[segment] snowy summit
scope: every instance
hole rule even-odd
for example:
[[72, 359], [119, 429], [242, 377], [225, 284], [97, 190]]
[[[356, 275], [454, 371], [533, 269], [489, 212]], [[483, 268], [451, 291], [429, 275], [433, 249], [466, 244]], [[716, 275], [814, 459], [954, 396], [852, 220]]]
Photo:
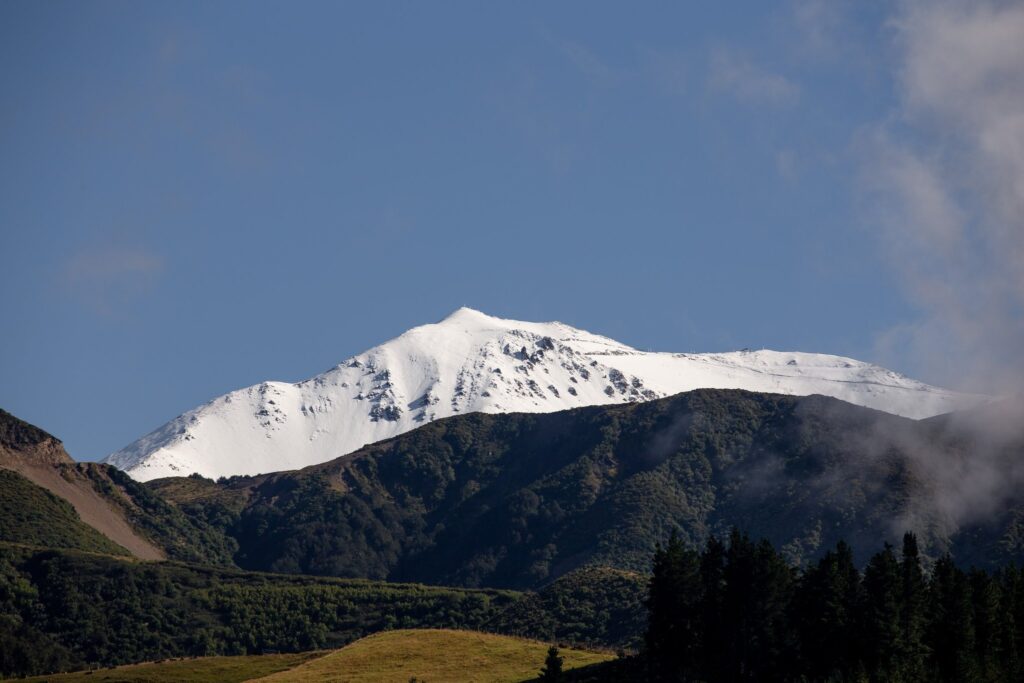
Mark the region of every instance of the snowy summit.
[[643, 352], [613, 340], [559, 323], [530, 323], [496, 318], [468, 308], [460, 308], [442, 321], [412, 329], [394, 339], [347, 360], [323, 374], [298, 383], [266, 382], [228, 393], [182, 415], [105, 459], [140, 481], [196, 473], [209, 477], [253, 474], [299, 468], [337, 458], [370, 443], [401, 434], [435, 419], [462, 413], [550, 412], [590, 405], [643, 401], [699, 388], [733, 388], [794, 395], [821, 394], [911, 418], [922, 418], [977, 404], [980, 398], [930, 386], [877, 366], [842, 357], [810, 353], [762, 351], [699, 354]]

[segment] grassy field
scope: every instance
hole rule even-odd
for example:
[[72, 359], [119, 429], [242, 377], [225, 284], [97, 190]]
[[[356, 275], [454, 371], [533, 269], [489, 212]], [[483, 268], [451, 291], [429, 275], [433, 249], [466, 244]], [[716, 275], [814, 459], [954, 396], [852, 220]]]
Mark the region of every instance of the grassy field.
[[[424, 683], [511, 683], [531, 680], [537, 677], [547, 654], [548, 645], [537, 641], [470, 631], [422, 629], [381, 632], [359, 640], [339, 650], [286, 654], [169, 660], [90, 671], [22, 679], [26, 681], [109, 683], [239, 683], [258, 680], [262, 683], [344, 682], [349, 683], [406, 683], [413, 677]], [[613, 659], [614, 655], [604, 652], [565, 649], [560, 651], [566, 670]]]
[[114, 668], [22, 679], [24, 681], [64, 683], [69, 682], [112, 683], [240, 683], [294, 668], [326, 653], [321, 651], [294, 654], [224, 657], [208, 657], [192, 659], [182, 659], [123, 666]]
[[[540, 642], [477, 632], [439, 630], [397, 630], [378, 633], [357, 641], [346, 647], [288, 670], [261, 679], [261, 683], [305, 683], [318, 682], [373, 683], [405, 683], [413, 677], [426, 683], [508, 683], [532, 680], [537, 677], [547, 654], [548, 645]], [[613, 654], [592, 651], [564, 649], [560, 652], [566, 670], [613, 659]]]

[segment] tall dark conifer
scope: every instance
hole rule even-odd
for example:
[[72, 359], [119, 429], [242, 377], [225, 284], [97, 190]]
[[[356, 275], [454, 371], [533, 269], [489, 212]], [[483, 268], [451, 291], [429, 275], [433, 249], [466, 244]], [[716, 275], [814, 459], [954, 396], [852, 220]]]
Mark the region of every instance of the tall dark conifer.
[[902, 589], [899, 566], [891, 545], [885, 544], [884, 550], [872, 557], [864, 572], [864, 596], [863, 619], [865, 660], [874, 680], [883, 681], [898, 679], [901, 663], [899, 646], [901, 630], [900, 602]]
[[723, 543], [715, 536], [710, 536], [700, 559], [701, 600], [700, 611], [703, 630], [702, 644], [699, 655], [701, 673], [707, 680], [724, 680], [728, 666], [725, 654], [727, 650], [727, 640], [726, 625], [723, 613], [726, 586], [725, 577], [725, 563], [726, 549]]
[[652, 676], [657, 680], [670, 681], [693, 679], [700, 650], [700, 577], [697, 553], [685, 548], [674, 531], [666, 547], [656, 550], [648, 600], [649, 625], [645, 640]]
[[860, 663], [860, 648], [861, 634], [858, 621], [860, 606], [860, 576], [854, 564], [851, 548], [841, 541], [835, 551], [829, 551], [817, 564], [806, 571], [800, 582], [798, 592], [794, 601], [793, 618], [799, 636], [804, 674], [814, 681], [840, 677], [846, 673], [857, 671]]
[[965, 683], [976, 680], [975, 642], [970, 587], [965, 574], [956, 567], [948, 553], [936, 562], [929, 588], [929, 624], [928, 643], [934, 654], [932, 659], [934, 680], [956, 683]]
[[972, 604], [972, 615], [975, 639], [975, 658], [978, 680], [993, 682], [1006, 679], [1002, 668], [999, 626], [1001, 597], [998, 582], [994, 581], [987, 573], [973, 568], [968, 575]]
[[797, 642], [790, 620], [794, 581], [794, 571], [766, 538], [755, 547], [753, 585], [750, 604], [752, 641], [749, 648], [750, 666], [749, 680], [766, 681], [783, 681], [787, 679], [787, 670], [796, 658]]
[[752, 610], [755, 568], [755, 546], [747, 535], [734, 528], [730, 535], [725, 567], [725, 590], [723, 596], [723, 643], [726, 668], [723, 680], [740, 681], [751, 679], [751, 648], [754, 634]]
[[927, 654], [925, 643], [926, 601], [926, 581], [922, 570], [917, 539], [913, 533], [908, 532], [904, 536], [900, 566], [901, 582], [900, 617], [900, 637], [899, 641], [901, 678], [909, 682], [917, 682], [925, 679], [925, 662]]

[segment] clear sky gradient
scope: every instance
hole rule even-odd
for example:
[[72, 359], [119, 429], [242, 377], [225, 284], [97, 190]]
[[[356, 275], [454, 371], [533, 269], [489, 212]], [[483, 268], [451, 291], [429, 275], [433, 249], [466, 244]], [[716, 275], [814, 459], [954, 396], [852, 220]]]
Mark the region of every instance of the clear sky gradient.
[[828, 352], [877, 361], [929, 381], [947, 380], [892, 342], [892, 331], [921, 316], [921, 306], [897, 275], [878, 230], [864, 150], [904, 107], [897, 6], [884, 3], [491, 3], [7, 2], [0, 4], [0, 328], [0, 406], [58, 435], [77, 459], [99, 459], [189, 408], [230, 390], [268, 379], [299, 381], [418, 324], [435, 321], [463, 304], [509, 319], [561, 320], [648, 350], [715, 351], [749, 347]]

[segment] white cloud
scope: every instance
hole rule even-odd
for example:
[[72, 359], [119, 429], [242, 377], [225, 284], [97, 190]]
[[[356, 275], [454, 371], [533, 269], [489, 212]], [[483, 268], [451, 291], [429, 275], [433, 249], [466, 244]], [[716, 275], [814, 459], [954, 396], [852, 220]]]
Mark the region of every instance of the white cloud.
[[717, 50], [712, 53], [710, 63], [709, 83], [714, 89], [731, 94], [739, 100], [749, 103], [763, 103], [777, 105], [787, 105], [796, 102], [800, 95], [800, 87], [783, 76], [767, 70], [730, 50]]
[[926, 339], [930, 357], [955, 356], [964, 379], [989, 387], [1018, 389], [1024, 366], [1020, 351], [1024, 348], [1024, 73], [1024, 5], [993, 2], [907, 2], [892, 22], [900, 62], [897, 80], [899, 104], [891, 119], [867, 140], [866, 175], [875, 194], [889, 254], [925, 315], [916, 329], [901, 333], [912, 352]]

